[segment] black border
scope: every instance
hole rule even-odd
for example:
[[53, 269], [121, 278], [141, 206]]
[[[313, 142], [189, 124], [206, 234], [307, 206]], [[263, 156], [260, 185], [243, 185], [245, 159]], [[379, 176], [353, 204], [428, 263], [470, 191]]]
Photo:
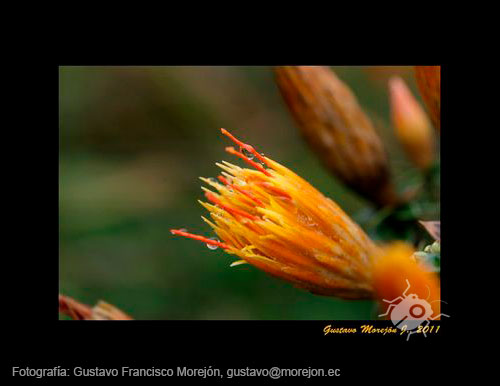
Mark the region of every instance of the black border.
[[[460, 253], [459, 246], [453, 243], [453, 235], [460, 234], [451, 207], [455, 190], [453, 183], [459, 171], [452, 166], [453, 148], [451, 141], [454, 98], [452, 83], [456, 82], [451, 65], [442, 62], [442, 124], [441, 155], [442, 181], [441, 185], [442, 249], [442, 299], [448, 302], [442, 306], [442, 311], [452, 317], [442, 319], [440, 333], [426, 338], [414, 336], [407, 342], [404, 337], [393, 335], [324, 335], [323, 328], [329, 324], [339, 327], [359, 327], [362, 323], [358, 321], [156, 321], [77, 322], [58, 320], [58, 233], [58, 172], [59, 136], [56, 128], [59, 124], [58, 107], [58, 66], [67, 62], [44, 66], [35, 76], [39, 85], [38, 96], [30, 106], [31, 113], [22, 117], [23, 121], [30, 120], [30, 139], [22, 142], [24, 147], [15, 149], [23, 154], [23, 181], [19, 181], [25, 194], [17, 197], [28, 209], [21, 214], [15, 229], [30, 233], [30, 242], [11, 240], [19, 253], [11, 256], [4, 272], [13, 280], [9, 311], [16, 313], [11, 317], [12, 325], [7, 334], [10, 355], [6, 367], [9, 373], [12, 366], [48, 367], [61, 366], [109, 367], [132, 366], [140, 367], [209, 366], [222, 368], [254, 366], [311, 367], [340, 367], [344, 377], [350, 381], [354, 379], [381, 380], [407, 373], [407, 362], [420, 361], [436, 366], [440, 359], [436, 357], [454, 337], [459, 299], [453, 267]], [[368, 321], [376, 326], [391, 326], [389, 321]]]

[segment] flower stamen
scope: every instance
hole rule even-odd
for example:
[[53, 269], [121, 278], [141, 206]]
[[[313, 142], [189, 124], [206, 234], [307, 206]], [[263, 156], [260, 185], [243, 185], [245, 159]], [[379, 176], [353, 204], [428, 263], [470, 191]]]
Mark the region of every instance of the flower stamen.
[[264, 181], [260, 181], [255, 183], [256, 185], [261, 186], [270, 191], [276, 194], [277, 194], [277, 196], [291, 200], [292, 198], [290, 195], [281, 189], [276, 187], [270, 183]]
[[252, 166], [266, 175], [270, 177], [271, 175], [266, 169], [259, 164], [245, 156], [243, 153], [239, 152], [232, 147], [226, 147], [225, 150], [229, 153], [238, 157], [242, 159], [250, 165]]
[[222, 176], [218, 176], [218, 179], [226, 185], [236, 190], [249, 198], [256, 203], [261, 206], [265, 205], [264, 204], [263, 202], [248, 191], [234, 184], [229, 183], [229, 182], [226, 178]]
[[245, 217], [251, 220], [255, 221], [259, 219], [259, 217], [251, 215], [244, 211], [239, 209], [228, 206], [229, 205], [222, 204], [220, 200], [213, 194], [206, 190], [205, 195], [207, 199], [228, 212], [233, 215], [235, 214], [239, 216]]
[[229, 138], [236, 144], [253, 154], [258, 159], [263, 163], [269, 166], [269, 165], [266, 159], [260, 154], [256, 151], [254, 147], [248, 144], [246, 144], [239, 140], [226, 130], [222, 128], [221, 127], [221, 132]]
[[177, 230], [173, 229], [171, 231], [172, 234], [178, 235], [196, 240], [201, 241], [207, 244], [217, 246], [226, 249], [230, 248], [228, 245], [219, 241], [215, 240], [200, 235], [192, 234], [181, 230]]

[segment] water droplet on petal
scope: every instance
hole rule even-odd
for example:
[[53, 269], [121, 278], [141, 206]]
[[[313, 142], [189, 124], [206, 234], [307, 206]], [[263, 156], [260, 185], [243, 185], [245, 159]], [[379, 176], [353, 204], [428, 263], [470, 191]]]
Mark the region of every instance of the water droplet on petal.
[[[207, 247], [211, 250], [214, 250], [218, 248], [218, 246], [217, 245], [207, 244], [206, 243]], [[219, 242], [220, 241], [216, 238], [212, 237], [212, 238], [209, 239], [212, 240]]]
[[180, 229], [179, 230], [179, 231], [186, 232], [187, 232], [187, 229], [186, 228], [182, 228]]
[[248, 149], [242, 148], [242, 151], [241, 151], [243, 155], [246, 155], [244, 156], [251, 160], [254, 158], [254, 154], [247, 150]]
[[217, 180], [215, 178], [211, 177], [207, 179], [209, 180], [208, 181], [212, 183], [217, 183]]
[[298, 219], [305, 225], [311, 227], [316, 225], [313, 219], [305, 214], [299, 213], [298, 215]]

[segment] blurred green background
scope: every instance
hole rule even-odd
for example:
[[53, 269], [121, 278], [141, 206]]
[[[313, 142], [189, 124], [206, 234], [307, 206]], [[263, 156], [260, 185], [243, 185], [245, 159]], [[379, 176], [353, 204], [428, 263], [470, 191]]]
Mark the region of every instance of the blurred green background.
[[[214, 176], [218, 172], [215, 163], [223, 159], [240, 164], [223, 151], [228, 142], [220, 133], [219, 128], [224, 127], [265, 153], [298, 173], [355, 217], [371, 206], [335, 180], [322, 166], [302, 139], [279, 93], [270, 67], [63, 67], [59, 69], [60, 197], [60, 292], [92, 306], [100, 299], [115, 305], [137, 319], [282, 319], [308, 320], [371, 319], [376, 315], [374, 303], [367, 301], [344, 301], [316, 296], [273, 278], [250, 266], [228, 267], [234, 259], [220, 250], [211, 251], [202, 243], [170, 235], [169, 228], [187, 228], [190, 232], [213, 236], [209, 228], [200, 218], [206, 212], [196, 201], [202, 197], [199, 176]], [[338, 76], [351, 87], [374, 122], [387, 147], [395, 177], [399, 183], [416, 176], [397, 143], [390, 125], [387, 79], [393, 74], [402, 75], [419, 99], [412, 67], [333, 67]]]

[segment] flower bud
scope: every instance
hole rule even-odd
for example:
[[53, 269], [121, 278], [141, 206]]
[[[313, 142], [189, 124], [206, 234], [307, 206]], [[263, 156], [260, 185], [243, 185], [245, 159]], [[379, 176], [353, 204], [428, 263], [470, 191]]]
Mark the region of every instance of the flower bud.
[[373, 125], [360, 106], [355, 96], [348, 86], [341, 81], [330, 68], [318, 66], [287, 66], [275, 68], [276, 80], [282, 95], [290, 111], [306, 140], [329, 170], [350, 187], [379, 206], [390, 205], [399, 201], [390, 180], [388, 161], [384, 146]]
[[392, 115], [392, 119], [396, 134], [408, 156], [416, 166], [422, 169], [426, 169], [430, 167], [435, 157], [435, 139], [431, 124], [425, 112], [410, 91], [403, 80], [398, 77], [392, 77], [389, 82], [389, 86]]

